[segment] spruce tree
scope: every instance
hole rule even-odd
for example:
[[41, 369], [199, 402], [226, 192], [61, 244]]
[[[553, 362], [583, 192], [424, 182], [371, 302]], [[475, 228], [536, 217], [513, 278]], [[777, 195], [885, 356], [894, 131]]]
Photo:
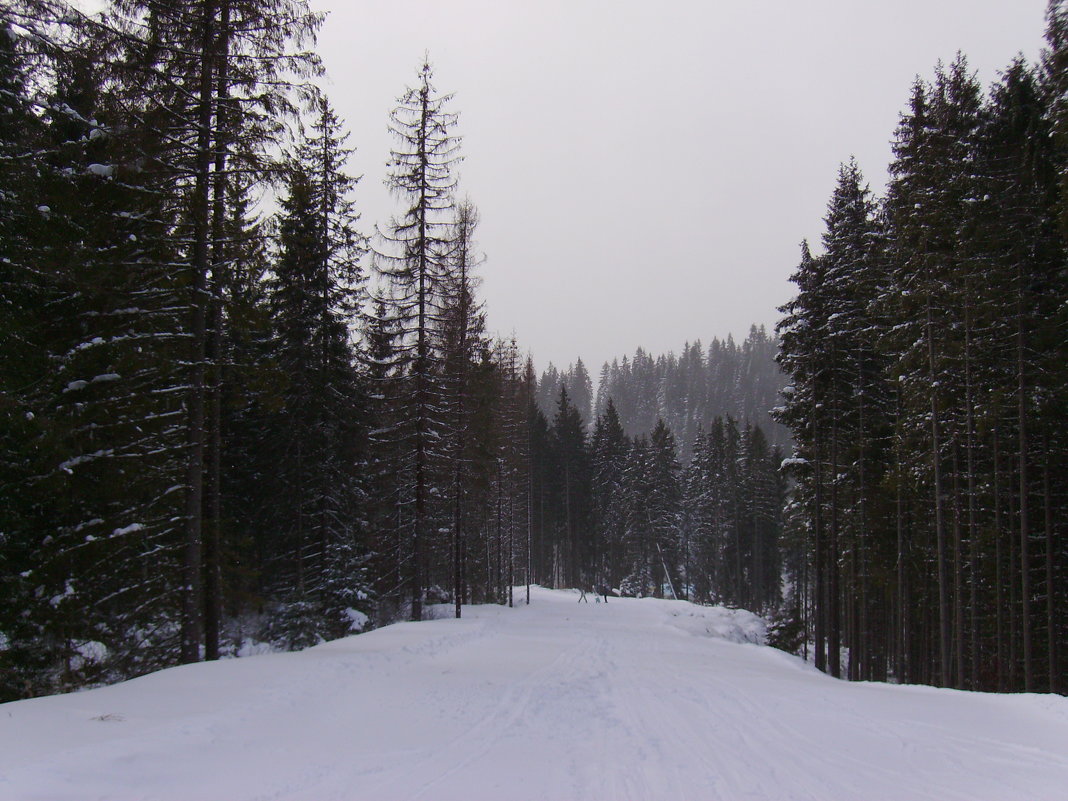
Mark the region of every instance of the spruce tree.
[[457, 206], [450, 253], [450, 270], [446, 273], [443, 348], [445, 385], [444, 390], [449, 419], [450, 439], [448, 458], [451, 462], [452, 552], [452, 590], [455, 616], [459, 619], [464, 595], [463, 557], [467, 522], [466, 498], [469, 488], [464, 476], [471, 466], [473, 394], [471, 382], [484, 331], [484, 316], [474, 293], [476, 279], [473, 272], [479, 263], [474, 237], [478, 222], [478, 211], [468, 200]]
[[576, 407], [572, 404], [566, 388], [561, 386], [552, 427], [553, 468], [555, 475], [557, 505], [556, 538], [558, 577], [567, 586], [576, 587], [591, 577], [593, 553], [588, 528], [589, 496], [589, 457], [583, 421]]
[[407, 573], [412, 620], [422, 619], [428, 540], [430, 536], [432, 471], [436, 450], [444, 440], [445, 412], [439, 378], [441, 355], [434, 333], [440, 330], [443, 313], [442, 305], [455, 182], [452, 171], [459, 159], [459, 139], [452, 133], [458, 116], [447, 109], [452, 96], [438, 94], [433, 85], [430, 64], [422, 64], [417, 87], [407, 89], [391, 115], [391, 129], [398, 144], [391, 154], [389, 186], [408, 206], [381, 236], [382, 248], [375, 253], [379, 274], [387, 280], [391, 293], [384, 297], [391, 318], [399, 326], [402, 342], [396, 353], [396, 373], [401, 385], [396, 395], [405, 412], [397, 416], [397, 427], [389, 434], [405, 444], [405, 483], [411, 510]]
[[626, 571], [619, 585], [621, 593], [625, 596], [645, 597], [654, 591], [654, 582], [651, 562], [654, 548], [652, 531], [648, 476], [650, 467], [650, 457], [648, 441], [643, 437], [637, 437], [632, 441], [625, 467], [624, 477], [626, 489], [625, 497], [626, 509], [625, 539]]
[[651, 556], [655, 597], [664, 597], [665, 585], [673, 598], [680, 598], [680, 577], [677, 567], [682, 563], [681, 554], [682, 544], [680, 536], [681, 522], [681, 502], [680, 469], [675, 438], [662, 419], [658, 419], [649, 440], [649, 468], [647, 472], [650, 534], [655, 551]]
[[346, 149], [338, 120], [324, 99], [320, 101], [317, 116], [287, 166], [286, 189], [278, 224], [279, 246], [268, 303], [275, 329], [273, 351], [285, 385], [282, 409], [276, 422], [275, 539], [271, 595], [287, 605], [279, 609], [283, 618], [295, 616], [311, 631], [297, 632], [289, 625], [285, 635], [292, 645], [346, 632], [347, 611], [367, 597], [361, 578], [361, 517], [365, 490], [360, 477], [364, 415], [351, 344], [351, 324], [358, 307], [362, 278], [359, 261], [364, 249], [349, 194], [356, 181], [343, 171], [351, 150]]
[[796, 444], [791, 463], [798, 494], [807, 508], [812, 546], [815, 665], [820, 671], [827, 668], [827, 628], [829, 600], [827, 589], [826, 533], [823, 526], [824, 466], [827, 432], [825, 405], [828, 362], [823, 353], [823, 332], [828, 314], [826, 301], [821, 292], [825, 284], [826, 267], [821, 258], [813, 257], [807, 243], [802, 242], [800, 263], [791, 278], [798, 288], [796, 297], [780, 309], [784, 316], [778, 326], [781, 348], [778, 360], [792, 382], [783, 390], [783, 404], [777, 411], [777, 419], [793, 430]]
[[625, 507], [621, 502], [625, 493], [624, 474], [629, 446], [612, 399], [608, 398], [604, 412], [596, 421], [590, 447], [591, 455], [592, 534], [598, 556], [595, 563], [595, 573], [598, 583], [617, 587], [622, 577], [620, 570], [624, 563]]

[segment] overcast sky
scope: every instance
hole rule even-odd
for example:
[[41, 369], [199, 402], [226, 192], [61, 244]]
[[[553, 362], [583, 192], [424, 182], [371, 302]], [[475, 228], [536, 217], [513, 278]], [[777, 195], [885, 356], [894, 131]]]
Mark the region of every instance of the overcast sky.
[[1018, 52], [1034, 60], [1042, 46], [1045, 0], [786, 0], [598, 2], [587, 0], [312, 0], [314, 8], [330, 11], [318, 47], [330, 75], [327, 89], [359, 149], [350, 168], [364, 175], [356, 196], [367, 231], [400, 209], [383, 186], [388, 151], [387, 114], [429, 52], [439, 91], [454, 92], [466, 160], [460, 167], [461, 189], [481, 210], [480, 244], [487, 257], [482, 273], [491, 330], [507, 336], [514, 332], [542, 369], [550, 360], [562, 368], [581, 355], [594, 377], [602, 362], [642, 346], [655, 353], [678, 349], [688, 340], [745, 335], [751, 322], [774, 326], [777, 306], [789, 299], [800, 239], [817, 241], [839, 163], [855, 155], [876, 192], [882, 192], [894, 129], [915, 75], [930, 76], [935, 62], [962, 50], [987, 86]]

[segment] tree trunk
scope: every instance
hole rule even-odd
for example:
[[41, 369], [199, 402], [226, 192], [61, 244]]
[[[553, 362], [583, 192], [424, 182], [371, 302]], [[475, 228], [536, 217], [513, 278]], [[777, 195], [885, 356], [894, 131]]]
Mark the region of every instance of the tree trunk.
[[428, 320], [429, 266], [429, 249], [427, 219], [429, 208], [427, 167], [429, 91], [425, 83], [421, 93], [421, 114], [419, 128], [419, 140], [421, 171], [418, 207], [417, 300], [418, 305], [417, 326], [417, 343], [415, 373], [416, 386], [415, 477], [415, 518], [413, 522], [411, 581], [411, 621], [422, 620], [423, 593], [423, 531], [426, 519], [427, 469], [426, 441], [429, 400], [429, 324]]
[[503, 603], [505, 595], [503, 585], [504, 574], [503, 567], [504, 549], [502, 532], [503, 518], [503, 460], [498, 457], [497, 464], [498, 468], [497, 481], [496, 528], [496, 550], [497, 558], [495, 583], [497, 601]]
[[216, 55], [218, 70], [216, 89], [216, 128], [213, 181], [211, 270], [212, 274], [211, 379], [211, 456], [208, 506], [209, 522], [204, 540], [204, 624], [205, 660], [219, 659], [219, 642], [222, 611], [221, 564], [222, 494], [222, 400], [224, 345], [224, 292], [227, 267], [225, 235], [227, 183], [226, 176], [227, 140], [228, 131], [224, 117], [224, 107], [228, 94], [230, 0], [221, 0], [219, 41]]
[[1054, 551], [1052, 503], [1050, 480], [1050, 435], [1047, 429], [1045, 444], [1043, 479], [1045, 554], [1047, 633], [1048, 643], [1047, 664], [1048, 670], [1048, 692], [1054, 693], [1058, 692], [1057, 657], [1057, 620], [1055, 612]]
[[953, 497], [953, 583], [954, 641], [955, 687], [961, 688], [965, 687], [965, 666], [964, 651], [965, 629], [963, 601], [963, 581], [961, 516], [958, 445], [954, 437], [952, 453], [953, 479], [952, 485]]
[[462, 600], [463, 592], [461, 571], [462, 527], [462, 518], [461, 481], [462, 477], [461, 460], [458, 450], [456, 458], [456, 464], [454, 474], [454, 485], [453, 548], [453, 580], [454, 614], [458, 620], [462, 615]]
[[514, 535], [515, 531], [514, 508], [514, 494], [513, 483], [510, 479], [509, 483], [508, 518], [508, 558], [507, 583], [508, 605], [510, 608], [514, 606], [514, 586], [515, 582], [514, 569], [515, 565], [514, 552]]
[[942, 477], [941, 468], [939, 411], [937, 399], [937, 386], [938, 380], [935, 364], [933, 333], [934, 327], [930, 296], [926, 301], [926, 332], [929, 369], [932, 385], [930, 396], [932, 451], [932, 463], [934, 480], [937, 577], [939, 600], [939, 631], [940, 685], [950, 687], [950, 625], [949, 582], [947, 570]]
[[904, 497], [905, 472], [901, 450], [903, 446], [903, 435], [901, 429], [901, 406], [899, 389], [897, 396], [895, 415], [895, 452], [897, 480], [895, 508], [897, 551], [896, 573], [897, 577], [897, 626], [896, 675], [900, 683], [906, 683], [910, 678], [909, 665], [910, 653], [908, 647], [911, 630], [908, 614], [908, 595], [906, 584]]
[[994, 519], [995, 563], [995, 594], [997, 682], [998, 692], [1005, 692], [1007, 688], [1006, 681], [1006, 668], [1005, 664], [1008, 650], [1005, 646], [1006, 628], [1004, 618], [1005, 601], [1004, 596], [1003, 541], [1001, 502], [999, 439], [998, 428], [995, 426], [993, 433], [993, 487]]
[[1019, 506], [1021, 605], [1021, 627], [1023, 643], [1024, 690], [1030, 693], [1034, 688], [1033, 658], [1032, 651], [1030, 569], [1029, 550], [1030, 531], [1029, 522], [1029, 492], [1026, 385], [1025, 380], [1023, 301], [1023, 278], [1021, 266], [1017, 279], [1019, 283], [1017, 306], [1017, 392], [1019, 487]]
[[814, 436], [814, 500], [815, 504], [814, 517], [814, 538], [815, 542], [814, 555], [815, 589], [814, 615], [815, 645], [815, 665], [819, 671], [827, 672], [826, 628], [827, 610], [825, 556], [825, 546], [822, 525], [822, 474], [818, 438]]
[[527, 508], [526, 542], [525, 565], [526, 595], [526, 605], [530, 606], [530, 589], [532, 574], [532, 544], [533, 522], [533, 464], [530, 458], [531, 448], [528, 435], [528, 447], [527, 451], [528, 461], [527, 492], [528, 499]]
[[181, 660], [186, 663], [199, 661], [202, 638], [202, 551], [204, 483], [207, 308], [207, 276], [209, 267], [212, 118], [214, 83], [213, 59], [215, 32], [215, 2], [204, 0], [201, 10], [199, 53], [200, 67], [197, 109], [197, 136], [195, 156], [195, 176], [191, 208], [193, 221], [191, 355], [192, 372], [187, 402], [188, 426], [184, 571]]
[[965, 397], [966, 419], [967, 524], [969, 547], [970, 627], [969, 631], [970, 653], [970, 689], [979, 689], [980, 653], [978, 595], [979, 573], [979, 547], [976, 502], [974, 393], [972, 371], [972, 329], [970, 292], [966, 298], [965, 315]]
[[831, 443], [831, 470], [830, 533], [827, 558], [829, 607], [829, 630], [828, 657], [831, 676], [837, 678], [841, 677], [841, 601], [839, 559], [839, 535], [838, 480], [839, 468], [838, 457], [837, 408], [832, 422]]

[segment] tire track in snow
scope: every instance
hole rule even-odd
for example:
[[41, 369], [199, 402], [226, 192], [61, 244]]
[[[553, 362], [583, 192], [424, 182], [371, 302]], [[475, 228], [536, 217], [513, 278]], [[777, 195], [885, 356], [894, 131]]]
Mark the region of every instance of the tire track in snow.
[[433, 762], [446, 762], [449, 766], [444, 769], [425, 763], [427, 770], [437, 775], [417, 790], [411, 797], [413, 801], [423, 797], [431, 790], [485, 756], [510, 735], [515, 726], [527, 716], [534, 699], [543, 700], [547, 685], [558, 683], [560, 675], [567, 676], [588, 657], [592, 648], [588, 644], [579, 648], [566, 648], [547, 665], [536, 670], [520, 682], [510, 687], [489, 714], [483, 717], [454, 741], [454, 746], [444, 753], [434, 755]]

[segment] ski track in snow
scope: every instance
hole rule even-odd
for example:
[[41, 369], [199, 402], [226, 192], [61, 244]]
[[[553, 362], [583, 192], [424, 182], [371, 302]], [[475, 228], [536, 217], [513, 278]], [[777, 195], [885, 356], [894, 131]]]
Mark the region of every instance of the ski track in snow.
[[742, 801], [746, 799], [932, 801], [1062, 801], [1068, 797], [1068, 698], [1036, 695], [997, 696], [930, 688], [842, 682], [825, 677], [801, 661], [763, 646], [730, 640], [752, 639], [760, 624], [747, 613], [697, 607], [682, 602], [612, 598], [608, 604], [579, 604], [575, 593], [533, 589], [531, 606], [465, 608], [464, 619], [399, 624], [308, 650], [175, 668], [109, 688], [0, 705], [0, 799], [15, 801], [191, 801], [284, 801], [541, 799]]

